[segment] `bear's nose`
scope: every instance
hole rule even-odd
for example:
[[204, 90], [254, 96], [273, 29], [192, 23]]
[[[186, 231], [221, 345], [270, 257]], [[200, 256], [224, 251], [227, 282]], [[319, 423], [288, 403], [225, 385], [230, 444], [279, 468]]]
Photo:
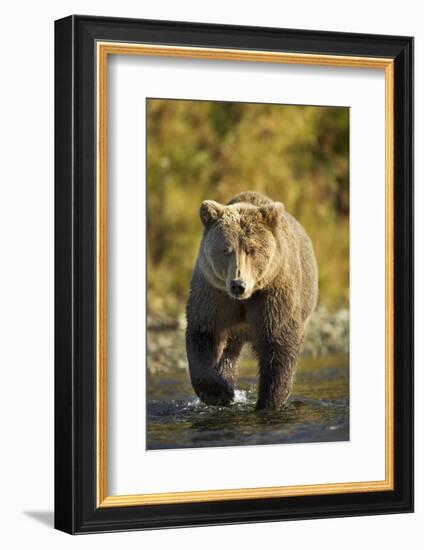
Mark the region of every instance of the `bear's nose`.
[[230, 287], [231, 293], [235, 296], [239, 296], [243, 295], [246, 289], [246, 285], [243, 281], [235, 279], [237, 280], [231, 280]]

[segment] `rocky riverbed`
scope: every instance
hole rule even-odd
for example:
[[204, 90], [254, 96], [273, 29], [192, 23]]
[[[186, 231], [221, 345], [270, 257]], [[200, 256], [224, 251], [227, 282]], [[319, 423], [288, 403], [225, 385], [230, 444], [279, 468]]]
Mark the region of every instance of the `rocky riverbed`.
[[[148, 317], [148, 332], [147, 336], [148, 358], [148, 368], [149, 374], [187, 369], [187, 362], [185, 348], [185, 331], [186, 323], [184, 313], [176, 318], [171, 318], [157, 314]], [[304, 357], [319, 357], [329, 355], [347, 355], [349, 351], [349, 313], [347, 309], [341, 309], [335, 312], [331, 312], [320, 306], [312, 316], [307, 332], [303, 353]], [[242, 353], [242, 359], [250, 356], [247, 345]]]

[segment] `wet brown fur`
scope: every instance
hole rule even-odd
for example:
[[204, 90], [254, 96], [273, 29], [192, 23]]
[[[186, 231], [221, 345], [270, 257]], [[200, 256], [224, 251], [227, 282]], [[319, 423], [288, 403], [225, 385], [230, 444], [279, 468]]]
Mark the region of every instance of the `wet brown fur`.
[[[186, 346], [192, 385], [199, 398], [207, 404], [228, 405], [233, 400], [236, 363], [243, 344], [249, 341], [258, 359], [259, 369], [259, 385], [256, 409], [280, 409], [288, 399], [292, 388], [296, 365], [302, 346], [307, 322], [316, 305], [318, 293], [317, 265], [311, 242], [301, 225], [285, 210], [284, 206], [259, 193], [246, 191], [236, 196], [226, 206], [212, 201], [203, 201], [199, 214], [204, 225], [204, 233], [192, 278], [187, 308]], [[237, 299], [231, 293], [231, 280], [243, 280], [246, 286], [245, 294]]]

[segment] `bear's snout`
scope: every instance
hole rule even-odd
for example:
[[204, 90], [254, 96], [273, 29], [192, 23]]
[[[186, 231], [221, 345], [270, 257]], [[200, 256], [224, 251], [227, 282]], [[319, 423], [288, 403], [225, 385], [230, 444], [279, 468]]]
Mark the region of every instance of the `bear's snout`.
[[245, 292], [247, 286], [245, 282], [239, 279], [235, 279], [230, 282], [230, 291], [233, 296], [238, 297], [242, 297]]

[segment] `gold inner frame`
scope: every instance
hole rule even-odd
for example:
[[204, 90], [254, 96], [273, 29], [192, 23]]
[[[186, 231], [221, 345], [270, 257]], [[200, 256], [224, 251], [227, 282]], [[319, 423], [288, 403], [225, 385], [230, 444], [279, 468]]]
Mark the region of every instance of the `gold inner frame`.
[[[365, 492], [394, 490], [394, 372], [393, 368], [394, 348], [394, 151], [393, 125], [394, 115], [394, 60], [389, 58], [376, 58], [258, 51], [174, 46], [98, 41], [96, 45], [97, 65], [97, 256], [97, 426], [97, 507], [110, 507], [214, 501]], [[385, 427], [385, 480], [339, 483], [212, 490], [108, 496], [107, 487], [107, 63], [109, 55], [133, 55], [258, 62], [380, 69], [385, 71], [385, 268]]]

